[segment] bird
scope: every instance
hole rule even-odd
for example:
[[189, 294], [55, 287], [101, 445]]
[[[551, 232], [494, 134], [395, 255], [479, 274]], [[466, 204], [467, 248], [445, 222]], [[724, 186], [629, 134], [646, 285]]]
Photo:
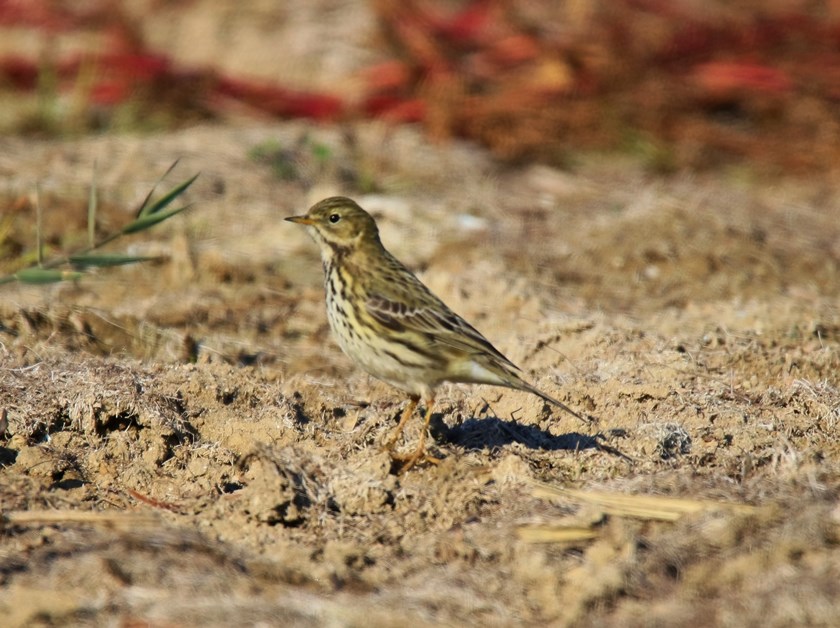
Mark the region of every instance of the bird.
[[[453, 311], [383, 246], [375, 219], [349, 197], [333, 196], [314, 204], [304, 215], [290, 216], [284, 220], [304, 226], [319, 247], [323, 267], [327, 316], [332, 333], [343, 351], [359, 366], [371, 375], [408, 394], [408, 402], [394, 431], [385, 444], [393, 459], [401, 464], [401, 474], [422, 460], [440, 462], [435, 457], [425, 455], [425, 440], [432, 413], [436, 388], [444, 382], [495, 385], [532, 393], [584, 422], [588, 420], [562, 402], [540, 390], [524, 379], [519, 368], [497, 349], [474, 327]], [[408, 454], [397, 453], [395, 447], [404, 428], [422, 399], [425, 406], [425, 420], [417, 447]]]

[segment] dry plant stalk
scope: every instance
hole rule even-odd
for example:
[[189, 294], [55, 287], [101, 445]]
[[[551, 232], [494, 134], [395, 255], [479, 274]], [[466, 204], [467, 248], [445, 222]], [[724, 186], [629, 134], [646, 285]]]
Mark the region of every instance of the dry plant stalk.
[[535, 524], [531, 525], [522, 525], [517, 528], [517, 538], [522, 541], [529, 543], [575, 543], [594, 539], [599, 536], [599, 532], [593, 528], [578, 526], [568, 526], [552, 524]]
[[128, 512], [106, 512], [63, 510], [43, 510], [41, 511], [11, 511], [4, 514], [0, 518], [3, 524], [24, 525], [78, 524], [105, 527], [113, 529], [132, 530], [142, 527], [160, 527], [160, 518], [154, 513]]
[[602, 508], [603, 514], [652, 520], [675, 521], [687, 514], [709, 511], [729, 510], [741, 514], [750, 514], [757, 511], [756, 507], [748, 505], [696, 499], [643, 495], [629, 495], [623, 493], [562, 488], [534, 481], [530, 483], [536, 497], [550, 499], [563, 499], [587, 503]]
[[[603, 491], [592, 491], [559, 487], [536, 481], [529, 482], [535, 497], [547, 499], [560, 499], [586, 503], [601, 509], [602, 514], [648, 520], [673, 522], [688, 514], [726, 510], [741, 514], [750, 514], [759, 510], [754, 506], [705, 500], [644, 495], [630, 495], [622, 493]], [[517, 537], [524, 542], [533, 543], [575, 543], [591, 540], [599, 536], [599, 531], [594, 527], [554, 524], [521, 525], [517, 530]]]

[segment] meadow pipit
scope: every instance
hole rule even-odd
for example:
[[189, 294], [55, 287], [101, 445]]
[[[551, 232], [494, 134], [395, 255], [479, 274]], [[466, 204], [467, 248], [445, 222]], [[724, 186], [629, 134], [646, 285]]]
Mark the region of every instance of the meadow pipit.
[[[404, 463], [403, 472], [423, 457], [426, 433], [430, 421], [435, 388], [444, 381], [497, 385], [530, 392], [555, 405], [581, 420], [587, 420], [561, 402], [536, 388], [521, 377], [520, 370], [465, 320], [453, 312], [383, 246], [374, 219], [353, 200], [343, 197], [331, 197], [316, 203], [306, 215], [289, 217], [285, 220], [307, 226], [308, 232], [319, 245], [324, 269], [327, 312], [331, 329], [343, 351], [370, 374], [408, 393], [410, 399], [388, 444], [392, 457]], [[422, 397], [426, 404], [425, 422], [417, 448], [411, 454], [399, 455], [392, 451], [404, 427]]]

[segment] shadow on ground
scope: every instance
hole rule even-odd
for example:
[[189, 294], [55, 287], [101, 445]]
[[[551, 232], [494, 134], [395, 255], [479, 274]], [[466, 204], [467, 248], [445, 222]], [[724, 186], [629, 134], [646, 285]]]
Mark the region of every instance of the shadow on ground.
[[[608, 436], [604, 433], [588, 434], [573, 432], [556, 435], [535, 425], [525, 425], [512, 420], [504, 420], [497, 417], [472, 417], [456, 427], [449, 428], [444, 425], [440, 416], [436, 415], [432, 422], [433, 434], [438, 438], [472, 451], [479, 451], [499, 448], [516, 443], [522, 444], [530, 449], [549, 451], [580, 451], [590, 449], [604, 450], [604, 439]], [[611, 432], [610, 436], [616, 437], [626, 435], [622, 430], [615, 434]]]

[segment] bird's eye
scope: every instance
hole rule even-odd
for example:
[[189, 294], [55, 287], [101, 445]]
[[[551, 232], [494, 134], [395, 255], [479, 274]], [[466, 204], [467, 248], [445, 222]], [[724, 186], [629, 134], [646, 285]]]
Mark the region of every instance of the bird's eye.
[[341, 217], [338, 213], [334, 213], [329, 216], [329, 221], [334, 224], [340, 221]]

